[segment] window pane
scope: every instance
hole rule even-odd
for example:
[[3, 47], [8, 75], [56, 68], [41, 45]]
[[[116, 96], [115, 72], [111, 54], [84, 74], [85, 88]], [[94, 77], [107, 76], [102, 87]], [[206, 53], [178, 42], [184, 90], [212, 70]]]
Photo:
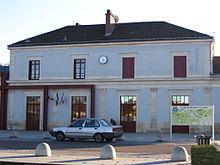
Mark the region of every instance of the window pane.
[[124, 99], [125, 103], [128, 103], [128, 97], [126, 96], [124, 96]]
[[121, 97], [121, 104], [124, 104], [125, 103], [124, 98], [125, 97]]
[[185, 96], [185, 103], [188, 104], [189, 104], [189, 97], [187, 96]]
[[78, 62], [75, 67], [78, 68], [80, 68], [80, 64]]
[[184, 104], [185, 102], [185, 96], [181, 96], [181, 104]]
[[77, 73], [80, 73], [80, 69], [76, 69], [75, 72], [75, 73], [79, 74]]

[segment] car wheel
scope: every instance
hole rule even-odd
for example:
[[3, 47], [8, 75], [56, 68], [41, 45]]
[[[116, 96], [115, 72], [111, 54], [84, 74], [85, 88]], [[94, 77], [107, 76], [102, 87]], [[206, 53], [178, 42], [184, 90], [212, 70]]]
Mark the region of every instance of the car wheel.
[[107, 138], [105, 140], [108, 142], [110, 142], [114, 139], [112, 138]]
[[95, 134], [94, 138], [95, 140], [95, 142], [100, 143], [104, 141], [104, 138], [102, 134]]
[[65, 135], [61, 132], [58, 132], [56, 135], [56, 140], [59, 141], [63, 141], [65, 139]]

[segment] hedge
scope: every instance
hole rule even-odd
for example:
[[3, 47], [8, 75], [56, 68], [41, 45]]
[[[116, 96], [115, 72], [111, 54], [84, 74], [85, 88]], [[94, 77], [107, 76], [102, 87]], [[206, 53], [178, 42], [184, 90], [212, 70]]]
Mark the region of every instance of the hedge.
[[220, 152], [217, 151], [213, 145], [198, 145], [196, 146], [192, 146], [191, 149], [191, 161], [192, 165], [220, 165]]

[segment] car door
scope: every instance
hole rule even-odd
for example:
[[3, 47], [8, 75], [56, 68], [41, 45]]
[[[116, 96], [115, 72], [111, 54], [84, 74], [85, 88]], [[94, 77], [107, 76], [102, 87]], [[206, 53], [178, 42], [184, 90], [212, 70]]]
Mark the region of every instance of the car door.
[[99, 122], [95, 119], [86, 119], [84, 126], [82, 129], [83, 131], [83, 136], [87, 137], [88, 138], [93, 138], [93, 136], [97, 131], [98, 133], [100, 129], [100, 125]]
[[70, 126], [67, 127], [66, 132], [65, 134], [67, 138], [81, 138], [83, 134], [82, 134], [83, 132], [82, 131], [83, 125], [85, 121], [85, 119], [81, 119], [77, 120], [71, 123]]

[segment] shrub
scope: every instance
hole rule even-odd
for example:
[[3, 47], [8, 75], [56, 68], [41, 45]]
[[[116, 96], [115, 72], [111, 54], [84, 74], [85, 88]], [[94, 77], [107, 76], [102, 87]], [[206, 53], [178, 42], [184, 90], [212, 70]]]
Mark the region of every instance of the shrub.
[[198, 145], [196, 146], [192, 146], [191, 149], [191, 157], [192, 165], [220, 165], [220, 152], [217, 151], [213, 145]]

